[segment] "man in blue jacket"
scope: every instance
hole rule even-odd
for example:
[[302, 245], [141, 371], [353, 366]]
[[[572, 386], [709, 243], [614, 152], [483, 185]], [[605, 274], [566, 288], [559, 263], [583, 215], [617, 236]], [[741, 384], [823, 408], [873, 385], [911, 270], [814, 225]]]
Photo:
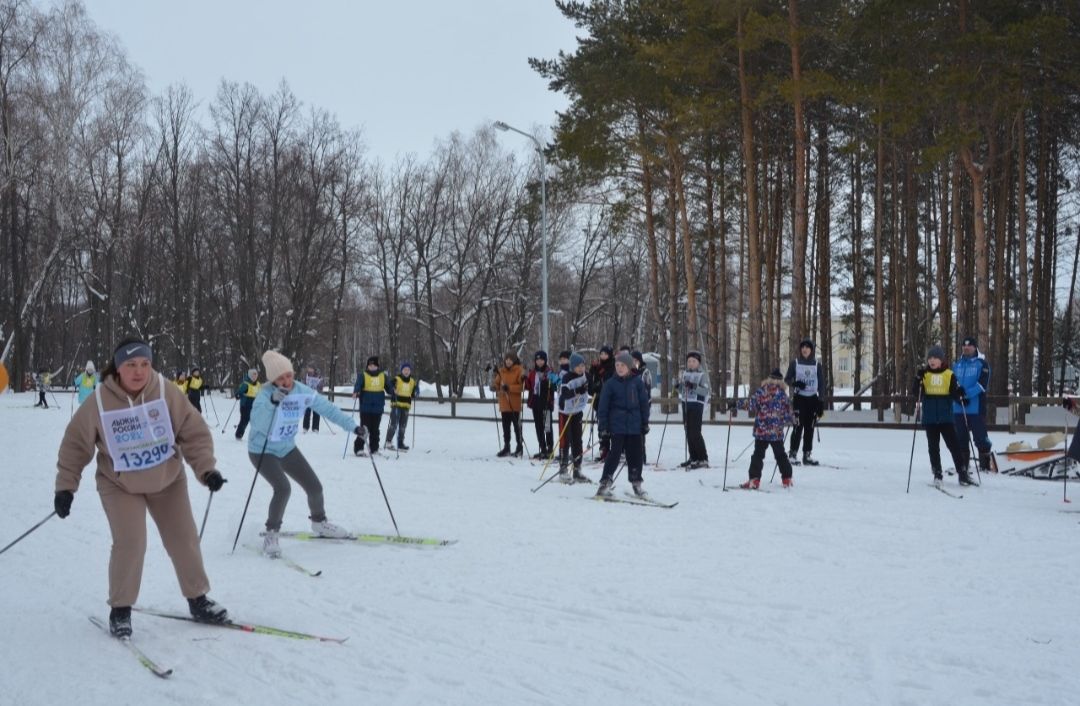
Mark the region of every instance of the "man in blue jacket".
[[985, 420], [987, 411], [985, 399], [990, 377], [990, 368], [983, 354], [978, 351], [976, 338], [968, 337], [963, 340], [962, 354], [951, 366], [958, 385], [963, 389], [967, 404], [954, 401], [953, 405], [954, 419], [958, 438], [966, 456], [970, 454], [970, 437], [974, 437], [974, 443], [979, 453], [979, 469], [984, 470], [992, 470], [992, 443], [988, 436]]

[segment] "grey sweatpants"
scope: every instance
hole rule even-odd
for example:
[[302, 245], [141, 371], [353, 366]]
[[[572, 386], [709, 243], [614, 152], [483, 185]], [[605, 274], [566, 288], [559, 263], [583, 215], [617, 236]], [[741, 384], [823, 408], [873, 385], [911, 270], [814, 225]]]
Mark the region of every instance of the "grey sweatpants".
[[310, 519], [317, 522], [326, 520], [324, 505], [323, 489], [320, 481], [298, 448], [294, 449], [284, 457], [278, 457], [268, 453], [264, 454], [260, 465], [260, 455], [249, 451], [249, 459], [259, 469], [259, 473], [270, 483], [273, 489], [266, 526], [266, 530], [280, 530], [285, 509], [291, 493], [290, 478], [298, 483], [306, 493], [310, 512]]

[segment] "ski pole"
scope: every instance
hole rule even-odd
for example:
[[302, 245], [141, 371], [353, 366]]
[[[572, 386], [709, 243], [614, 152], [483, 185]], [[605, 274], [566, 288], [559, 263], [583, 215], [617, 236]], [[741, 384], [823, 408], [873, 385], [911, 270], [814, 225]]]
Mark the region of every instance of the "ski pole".
[[209, 398], [211, 408], [215, 416], [215, 424], [220, 423], [220, 419], [216, 410], [216, 406], [213, 400], [212, 390], [205, 394], [206, 397]]
[[729, 405], [728, 412], [729, 419], [728, 421], [727, 438], [725, 448], [724, 475], [723, 476], [723, 492], [727, 492], [726, 482], [730, 444], [733, 415], [734, 411]]
[[920, 386], [915, 413], [913, 435], [910, 458], [909, 459], [909, 469], [906, 494], [910, 492], [910, 486], [912, 471], [914, 450], [917, 436], [918, 426], [921, 410], [922, 387]]
[[199, 535], [200, 543], [202, 538], [205, 527], [208, 517], [213, 496], [212, 490], [209, 494], [208, 500], [202, 523], [200, 527]]
[[[352, 434], [346, 436], [345, 444], [342, 457], [343, 461], [346, 457], [349, 445], [349, 441]], [[359, 398], [356, 398], [354, 406], [351, 412], [351, 416], [355, 416], [359, 403]]]
[[389, 502], [378, 470], [373, 455], [369, 455], [379, 485], [396, 533], [400, 538], [400, 533]]
[[42, 520], [33, 526], [13, 541], [1, 549], [0, 550], [0, 554], [2, 554], [41, 526], [56, 514], [55, 510]]
[[1069, 444], [1068, 439], [1068, 425], [1069, 427], [1068, 411], [1064, 410], [1065, 417], [1064, 432], [1065, 436], [1064, 443], [1065, 443], [1066, 455], [1063, 463], [1064, 469], [1063, 498], [1063, 503], [1071, 503], [1067, 495], [1067, 487], [1070, 457], [1068, 455]]
[[[255, 468], [255, 472], [253, 478], [238, 527], [232, 548], [231, 553], [234, 553], [243, 525], [253, 492], [266, 451], [270, 433], [272, 432], [276, 418], [277, 407], [275, 405], [271, 419], [271, 423], [266, 430], [266, 437]], [[208, 503], [207, 512], [209, 511], [209, 501]]]
[[[570, 426], [569, 422], [571, 418], [567, 417], [567, 422], [563, 424], [557, 441], [555, 446], [561, 451], [561, 445], [566, 429]], [[541, 473], [538, 480], [542, 479], [545, 472], [551, 462], [555, 456], [555, 451], [554, 448], [551, 455], [547, 460], [541, 470]]]
[[664, 428], [661, 435], [661, 440], [659, 444], [657, 458], [654, 464], [654, 468], [659, 466], [662, 450], [667, 428], [669, 425], [669, 421], [672, 407], [669, 405], [665, 414]]
[[538, 486], [536, 488], [532, 488], [529, 492], [535, 492], [540, 489], [549, 484], [553, 480], [559, 476], [557, 475], [563, 471], [559, 470], [552, 474]]
[[231, 419], [231, 417], [237, 406], [239, 401], [239, 396], [237, 396], [231, 409], [224, 423], [221, 428], [220, 433], [223, 434], [228, 425], [228, 424]]
[[965, 406], [961, 403], [961, 408], [964, 421], [965, 432], [968, 438], [968, 450], [975, 465], [980, 486], [982, 482], [976, 448], [974, 444], [974, 436], [970, 426], [968, 417]]

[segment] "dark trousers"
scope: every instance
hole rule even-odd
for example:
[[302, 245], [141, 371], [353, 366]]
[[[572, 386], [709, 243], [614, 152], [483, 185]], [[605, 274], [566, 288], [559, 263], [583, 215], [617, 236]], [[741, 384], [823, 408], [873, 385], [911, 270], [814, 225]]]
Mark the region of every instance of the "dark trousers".
[[390, 413], [386, 441], [388, 445], [394, 440], [395, 430], [397, 433], [397, 445], [400, 446], [404, 443], [404, 439], [410, 410], [408, 408], [392, 407]]
[[187, 394], [190, 403], [202, 414], [201, 401], [201, 390], [189, 390]]
[[[984, 419], [977, 413], [966, 415], [962, 413], [954, 415], [954, 419], [958, 444], [962, 449], [963, 457], [970, 461], [970, 446], [972, 437], [976, 447], [980, 453], [980, 462], [984, 469], [989, 469], [989, 453], [993, 447], [988, 435]], [[984, 457], [986, 462], [982, 463]]]
[[574, 468], [580, 470], [582, 462], [583, 450], [583, 414], [579, 413], [571, 416], [560, 414], [559, 419], [560, 441], [560, 466], [564, 468], [572, 463]]
[[683, 409], [684, 421], [689, 459], [691, 461], [707, 461], [708, 457], [702, 433], [702, 425], [704, 404], [691, 404], [683, 403]]
[[554, 446], [554, 439], [551, 424], [550, 411], [542, 409], [533, 409], [533, 419], [539, 450], [545, 456], [550, 454]]
[[796, 419], [796, 423], [792, 431], [790, 449], [793, 454], [798, 452], [800, 445], [800, 439], [804, 440], [803, 449], [804, 455], [810, 455], [812, 451], [814, 438], [814, 429], [817, 417], [819, 398], [815, 396], [808, 396], [795, 394], [793, 404]]
[[[365, 428], [367, 432], [367, 442], [371, 453], [378, 451], [380, 438], [381, 413], [362, 413], [360, 414], [361, 419], [361, 423]], [[364, 445], [354, 443], [354, 449], [358, 448], [362, 449]], [[360, 441], [358, 436], [357, 441]]]
[[950, 423], [942, 423], [938, 424], [924, 424], [928, 445], [928, 451], [930, 458], [932, 470], [935, 476], [942, 476], [942, 470], [940, 452], [940, 440], [944, 440], [953, 460], [957, 472], [962, 474], [967, 472], [967, 462], [965, 450], [961, 448], [956, 435], [955, 425]]
[[771, 448], [775, 459], [779, 467], [782, 478], [792, 478], [792, 467], [785, 452], [783, 440], [773, 440], [755, 439], [753, 453], [750, 464], [749, 475], [750, 479], [761, 479], [762, 472], [766, 450]]
[[306, 431], [310, 429], [318, 432], [320, 428], [320, 415], [309, 407], [305, 411], [303, 419], [303, 430]]
[[235, 433], [235, 439], [242, 439], [250, 420], [252, 405], [246, 405], [240, 404], [240, 420]]
[[34, 406], [41, 406], [47, 408], [48, 406], [46, 399], [46, 394], [44, 390], [39, 390], [39, 402]]
[[632, 484], [642, 482], [642, 452], [641, 445], [642, 435], [638, 434], [625, 435], [619, 434], [610, 436], [610, 450], [604, 464], [601, 482], [612, 482], [616, 470], [619, 464], [621, 455], [625, 452], [629, 480]]
[[510, 429], [513, 427], [516, 440], [519, 447], [522, 445], [522, 435], [520, 421], [520, 412], [501, 412], [501, 416], [503, 432], [504, 446], [509, 448], [510, 440]]

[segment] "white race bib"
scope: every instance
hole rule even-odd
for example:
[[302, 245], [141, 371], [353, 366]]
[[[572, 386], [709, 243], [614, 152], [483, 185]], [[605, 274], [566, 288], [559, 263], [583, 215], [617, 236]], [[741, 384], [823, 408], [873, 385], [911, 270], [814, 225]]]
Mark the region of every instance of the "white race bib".
[[101, 387], [96, 390], [97, 403], [107, 448], [116, 472], [142, 471], [158, 466], [174, 455], [175, 435], [167, 405], [164, 399], [164, 380], [159, 374], [159, 388], [162, 395], [157, 399], [139, 405], [107, 412], [103, 408], [101, 400]]
[[314, 396], [303, 394], [290, 394], [279, 403], [269, 438], [272, 441], [276, 442], [288, 440], [294, 437], [303, 418], [305, 409], [311, 404]]
[[804, 382], [806, 386], [802, 389], [797, 391], [800, 395], [809, 396], [816, 395], [818, 391], [818, 385], [817, 366], [816, 362], [811, 364], [806, 364], [796, 361], [796, 365], [795, 378]]

